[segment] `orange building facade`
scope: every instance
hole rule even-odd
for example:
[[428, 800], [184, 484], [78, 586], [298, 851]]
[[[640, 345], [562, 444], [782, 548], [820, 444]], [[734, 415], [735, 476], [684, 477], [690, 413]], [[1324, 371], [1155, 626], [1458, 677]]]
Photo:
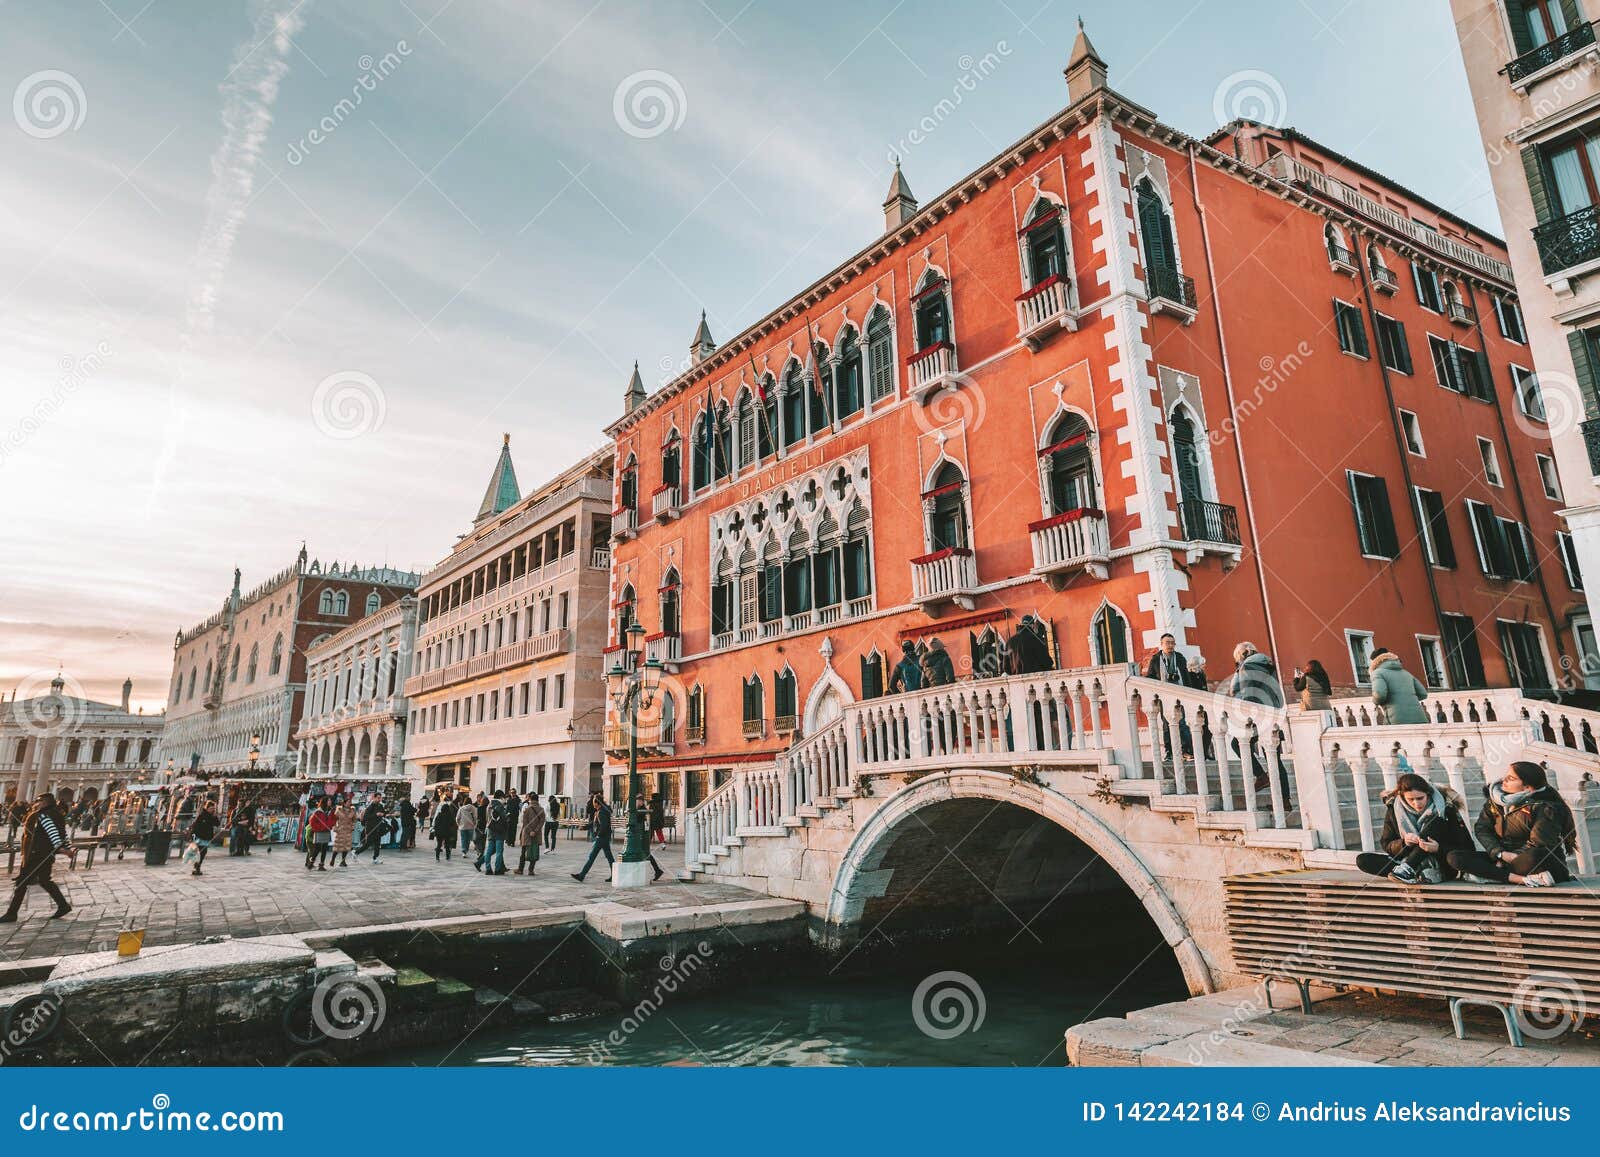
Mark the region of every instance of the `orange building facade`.
[[[611, 649], [636, 620], [667, 671], [662, 695], [639, 729], [641, 770], [671, 809], [693, 807], [737, 764], [766, 760], [858, 699], [889, 693], [903, 646], [944, 645], [959, 680], [1002, 672], [1024, 615], [1037, 618], [1056, 667], [1144, 662], [1166, 632], [1213, 684], [1231, 675], [1234, 644], [1247, 639], [1274, 658], [1283, 676], [1317, 657], [1343, 689], [1363, 689], [1366, 655], [1381, 644], [1433, 686], [1562, 683], [1582, 598], [1559, 531], [1559, 484], [1501, 242], [1293, 130], [1236, 122], [1203, 141], [1186, 136], [1105, 86], [1105, 67], [1081, 33], [1067, 71], [1070, 106], [920, 208], [897, 169], [880, 239], [719, 348], [701, 321], [688, 371], [648, 396], [634, 374], [616, 439]], [[622, 795], [626, 731], [607, 738], [612, 797]]]

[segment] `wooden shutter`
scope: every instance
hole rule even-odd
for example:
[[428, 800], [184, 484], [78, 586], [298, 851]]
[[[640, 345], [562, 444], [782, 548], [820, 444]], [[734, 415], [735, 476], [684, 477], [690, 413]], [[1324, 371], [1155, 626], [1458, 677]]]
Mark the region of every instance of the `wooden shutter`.
[[759, 594], [759, 575], [754, 570], [740, 574], [740, 627], [754, 626], [758, 622], [759, 616], [758, 602]]
[[1581, 388], [1586, 414], [1591, 417], [1595, 417], [1600, 403], [1600, 391], [1597, 387], [1593, 358], [1587, 331], [1571, 331], [1568, 335], [1569, 349], [1574, 370], [1574, 375]]
[[1537, 145], [1528, 145], [1521, 150], [1524, 172], [1537, 223], [1542, 224], [1553, 218], [1552, 206], [1544, 175], [1544, 167]]

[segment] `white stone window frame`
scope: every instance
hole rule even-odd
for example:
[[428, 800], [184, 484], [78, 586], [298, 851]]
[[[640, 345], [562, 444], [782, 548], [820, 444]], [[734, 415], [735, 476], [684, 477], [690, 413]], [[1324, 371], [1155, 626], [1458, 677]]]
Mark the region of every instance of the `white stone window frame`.
[[[1375, 642], [1375, 635], [1373, 631], [1356, 628], [1345, 628], [1343, 632], [1346, 656], [1351, 665], [1356, 685], [1363, 687], [1371, 687], [1371, 674], [1368, 668], [1373, 652], [1372, 648]], [[1358, 639], [1365, 639], [1364, 652], [1366, 663], [1357, 663], [1356, 652], [1353, 643]]]
[[[1106, 508], [1103, 464], [1101, 460], [1099, 434], [1092, 416], [1081, 408], [1059, 402], [1046, 421], [1040, 424], [1036, 437], [1036, 460], [1038, 472], [1041, 517], [1052, 517], [1049, 488], [1050, 480], [1050, 468], [1042, 452], [1052, 444], [1051, 432], [1064, 417], [1075, 416], [1083, 422], [1087, 432], [1086, 445], [1094, 472], [1095, 506], [1103, 512]], [[1202, 425], [1196, 422], [1197, 429], [1203, 429]]]

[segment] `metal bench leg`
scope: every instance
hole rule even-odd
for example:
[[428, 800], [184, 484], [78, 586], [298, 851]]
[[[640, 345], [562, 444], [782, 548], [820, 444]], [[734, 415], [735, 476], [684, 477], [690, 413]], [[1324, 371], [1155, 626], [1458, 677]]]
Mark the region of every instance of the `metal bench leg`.
[[1466, 1031], [1461, 1010], [1464, 1005], [1471, 1005], [1492, 1008], [1501, 1013], [1511, 1045], [1518, 1048], [1524, 1047], [1524, 1041], [1515, 1009], [1510, 1003], [1488, 999], [1465, 997], [1450, 997], [1449, 1004], [1453, 1025], [1458, 1039], [1466, 1039]]
[[1451, 996], [1448, 1000], [1449, 1010], [1456, 1039], [1466, 1040], [1466, 1031], [1461, 1011], [1460, 1000]]
[[1516, 1008], [1510, 1004], [1498, 1005], [1505, 1021], [1508, 1036], [1512, 1046], [1518, 1048], [1524, 1048], [1524, 1042]]
[[1309, 993], [1309, 980], [1296, 977], [1295, 982], [1299, 994], [1302, 1014], [1312, 1014], [1312, 1003]]

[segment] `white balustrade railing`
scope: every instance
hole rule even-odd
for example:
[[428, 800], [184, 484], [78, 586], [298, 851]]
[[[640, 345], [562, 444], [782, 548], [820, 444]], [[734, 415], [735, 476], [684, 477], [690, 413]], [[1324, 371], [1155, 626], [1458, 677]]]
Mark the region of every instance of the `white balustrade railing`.
[[660, 522], [676, 516], [681, 506], [681, 487], [676, 484], [668, 484], [655, 491], [651, 498], [652, 516]]
[[725, 845], [727, 839], [734, 834], [738, 826], [738, 778], [733, 777], [716, 789], [706, 798], [689, 811], [685, 825], [685, 858], [688, 866], [695, 867], [699, 856], [709, 853], [711, 848]]
[[956, 380], [956, 351], [954, 346], [947, 342], [940, 342], [914, 354], [908, 359], [912, 396], [919, 398], [935, 392]]
[[1069, 305], [1068, 285], [1065, 279], [1059, 276], [1051, 276], [1016, 298], [1019, 335], [1026, 337], [1052, 324], [1058, 324], [1065, 318]]
[[1098, 510], [1087, 509], [1066, 513], [1031, 524], [1029, 528], [1035, 571], [1048, 572], [1080, 566], [1093, 562], [1107, 562], [1109, 555], [1109, 536], [1104, 515]]
[[965, 548], [948, 548], [911, 560], [913, 597], [916, 602], [935, 601], [974, 591], [978, 586], [973, 551]]

